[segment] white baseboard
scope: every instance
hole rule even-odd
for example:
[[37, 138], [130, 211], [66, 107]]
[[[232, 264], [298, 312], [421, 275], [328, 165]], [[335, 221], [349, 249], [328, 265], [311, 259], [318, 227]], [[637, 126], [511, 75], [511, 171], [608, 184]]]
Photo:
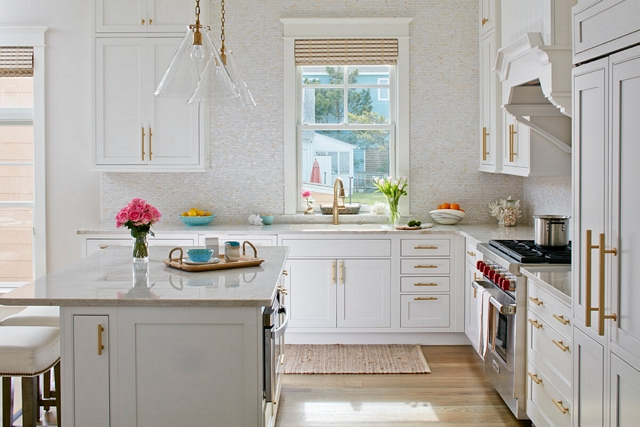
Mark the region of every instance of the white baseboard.
[[298, 332], [287, 330], [285, 337], [286, 344], [410, 344], [433, 345], [471, 345], [470, 341], [464, 333], [387, 333], [389, 334], [379, 332], [371, 333], [318, 333]]

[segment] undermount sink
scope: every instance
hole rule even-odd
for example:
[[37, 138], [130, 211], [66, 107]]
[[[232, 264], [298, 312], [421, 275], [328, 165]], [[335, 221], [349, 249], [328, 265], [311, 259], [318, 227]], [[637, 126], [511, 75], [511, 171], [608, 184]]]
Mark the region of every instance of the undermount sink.
[[365, 231], [388, 230], [389, 226], [385, 224], [320, 224], [315, 223], [311, 224], [294, 224], [289, 227], [293, 230], [318, 231], [333, 231], [337, 230], [344, 231]]

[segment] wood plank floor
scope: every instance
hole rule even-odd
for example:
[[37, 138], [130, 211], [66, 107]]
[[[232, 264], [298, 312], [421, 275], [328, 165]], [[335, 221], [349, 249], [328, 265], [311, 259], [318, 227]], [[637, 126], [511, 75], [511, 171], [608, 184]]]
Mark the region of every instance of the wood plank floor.
[[484, 375], [483, 363], [471, 346], [423, 346], [422, 350], [431, 368], [432, 374], [409, 375], [285, 375], [276, 427], [330, 427], [387, 426], [391, 427], [436, 426], [530, 426], [531, 422], [517, 421]]

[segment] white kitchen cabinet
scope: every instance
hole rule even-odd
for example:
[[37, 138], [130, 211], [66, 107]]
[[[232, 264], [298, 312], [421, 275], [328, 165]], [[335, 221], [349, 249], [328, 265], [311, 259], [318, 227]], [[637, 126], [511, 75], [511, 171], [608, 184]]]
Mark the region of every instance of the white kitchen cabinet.
[[289, 290], [288, 298], [290, 314], [290, 328], [302, 327], [323, 328], [336, 328], [336, 322], [336, 260], [322, 260], [288, 259], [286, 266], [287, 273], [286, 286]]
[[500, 41], [499, 30], [497, 29], [483, 36], [480, 40], [479, 65], [480, 85], [480, 127], [477, 141], [479, 142], [480, 165], [479, 170], [486, 172], [497, 172], [501, 171], [502, 148], [499, 143], [502, 139], [502, 125], [503, 115], [499, 102], [501, 98], [501, 86], [498, 75], [494, 70], [495, 66], [496, 56]]
[[472, 285], [479, 273], [477, 271], [476, 262], [482, 259], [482, 254], [475, 249], [477, 244], [474, 240], [467, 239], [466, 248], [466, 274], [464, 286], [465, 304], [465, 324], [464, 329], [467, 336], [473, 347], [478, 351], [478, 346], [480, 334], [479, 324], [478, 299], [477, 291]]
[[[597, 358], [588, 359], [593, 366], [586, 366], [584, 358], [574, 355], [578, 381], [588, 381], [589, 369], [596, 367], [604, 372], [604, 389], [599, 406], [590, 400], [583, 400], [580, 391], [585, 389], [583, 384], [576, 384], [574, 396], [578, 417], [589, 417], [602, 407], [602, 415], [594, 415], [594, 419], [602, 419], [601, 423], [588, 425], [624, 425], [619, 422], [635, 410], [628, 406], [630, 399], [638, 399], [640, 387], [640, 315], [636, 306], [640, 298], [636, 267], [640, 262], [640, 250], [633, 236], [638, 235], [640, 218], [638, 211], [637, 184], [640, 178], [637, 162], [640, 150], [637, 138], [640, 127], [640, 49], [635, 47], [578, 67], [574, 71], [574, 139], [579, 147], [574, 158], [574, 225], [573, 294], [574, 336], [581, 336], [585, 348], [601, 348], [603, 354], [597, 367]], [[620, 383], [618, 373], [627, 370], [631, 373]]]
[[609, 424], [605, 422], [605, 390], [606, 384], [604, 347], [584, 333], [578, 328], [574, 328], [574, 350], [573, 371], [574, 393], [573, 391], [574, 407], [573, 426], [604, 426]]
[[450, 295], [436, 294], [403, 294], [400, 296], [401, 302], [401, 315], [400, 324], [402, 328], [449, 328], [451, 325], [451, 305]]
[[[96, 20], [95, 28], [96, 32], [134, 32], [138, 33], [177, 32], [185, 33], [188, 25], [195, 22], [195, 2], [190, 0], [96, 0], [95, 16]], [[200, 1], [201, 10], [200, 15], [201, 21], [206, 22], [208, 15], [208, 1]]]
[[[199, 246], [205, 246], [206, 244], [205, 239], [211, 237], [217, 237], [220, 246], [224, 246], [225, 241], [237, 241], [241, 244], [245, 241], [249, 241], [255, 246], [277, 246], [277, 235], [273, 234], [254, 234], [232, 233], [207, 233], [205, 234], [200, 234], [198, 238]], [[250, 248], [248, 247], [249, 252], [252, 253]]]
[[208, 167], [208, 152], [204, 139], [204, 132], [198, 105], [188, 105], [183, 99], [155, 97], [153, 94], [181, 41], [180, 37], [106, 37], [95, 39], [95, 133], [96, 141], [95, 146], [94, 169], [104, 171], [203, 171]]
[[[83, 256], [87, 256], [100, 250], [108, 248], [110, 246], [133, 246], [133, 238], [124, 236], [118, 237], [103, 235], [93, 235], [90, 237], [83, 237], [82, 241], [81, 252]], [[156, 236], [149, 236], [148, 240], [149, 246], [186, 247], [190, 247], [197, 246], [198, 237], [195, 235], [191, 236], [187, 235], [162, 235], [158, 236], [156, 232]]]
[[499, 24], [500, 20], [500, 0], [479, 0], [479, 32], [481, 35], [486, 33], [494, 29]]

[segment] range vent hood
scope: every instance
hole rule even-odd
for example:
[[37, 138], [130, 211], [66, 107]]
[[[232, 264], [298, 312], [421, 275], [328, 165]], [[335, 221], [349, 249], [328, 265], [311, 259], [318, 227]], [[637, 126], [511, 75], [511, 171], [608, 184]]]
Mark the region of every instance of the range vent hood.
[[558, 132], [558, 121], [568, 121], [567, 126], [571, 126], [571, 82], [572, 54], [570, 46], [545, 46], [540, 33], [527, 33], [527, 35], [513, 44], [498, 51], [496, 61], [496, 70], [502, 83], [502, 108], [515, 117], [519, 121], [549, 140], [566, 153], [571, 153], [571, 138], [563, 132]]

